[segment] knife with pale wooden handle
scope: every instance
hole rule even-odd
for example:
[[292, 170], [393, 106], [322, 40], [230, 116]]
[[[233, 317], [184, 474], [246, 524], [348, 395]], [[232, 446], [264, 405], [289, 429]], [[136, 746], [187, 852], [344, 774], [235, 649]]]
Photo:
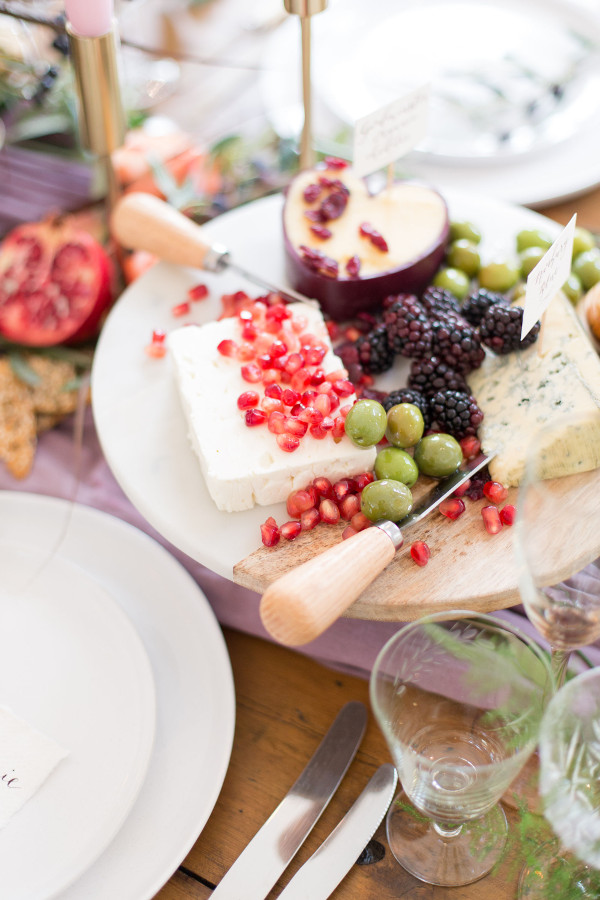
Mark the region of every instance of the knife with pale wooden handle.
[[423, 503], [398, 523], [383, 520], [337, 544], [280, 577], [267, 588], [260, 602], [260, 617], [267, 631], [280, 643], [292, 646], [302, 645], [315, 639], [341, 616], [391, 561], [403, 542], [402, 530], [424, 518], [474, 474], [488, 464], [495, 454], [480, 455], [454, 474], [441, 480], [432, 493], [427, 496]]
[[272, 284], [256, 274], [250, 272], [233, 262], [229, 251], [220, 244], [210, 244], [205, 241], [202, 227], [159, 198], [150, 194], [133, 192], [125, 195], [117, 201], [111, 216], [110, 226], [112, 235], [123, 248], [134, 250], [146, 250], [166, 262], [198, 268], [217, 273], [229, 269], [268, 292], [278, 294], [285, 300], [307, 303], [318, 307], [317, 302], [291, 289]]

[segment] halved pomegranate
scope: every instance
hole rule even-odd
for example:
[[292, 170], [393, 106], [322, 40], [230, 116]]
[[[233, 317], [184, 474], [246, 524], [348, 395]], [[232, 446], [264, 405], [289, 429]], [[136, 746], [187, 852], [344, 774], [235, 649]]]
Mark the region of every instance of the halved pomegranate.
[[7, 235], [0, 248], [0, 333], [12, 341], [31, 346], [48, 346], [63, 343], [77, 343], [93, 337], [98, 331], [104, 314], [112, 302], [111, 284], [112, 266], [104, 249], [91, 235], [66, 219], [53, 219], [18, 226]]

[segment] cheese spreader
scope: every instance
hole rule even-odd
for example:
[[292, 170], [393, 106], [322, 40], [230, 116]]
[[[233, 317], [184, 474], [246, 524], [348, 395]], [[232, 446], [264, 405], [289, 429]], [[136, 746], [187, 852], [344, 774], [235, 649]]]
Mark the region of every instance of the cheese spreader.
[[210, 244], [205, 241], [202, 227], [159, 198], [150, 194], [133, 192], [125, 195], [117, 201], [111, 216], [110, 228], [113, 236], [122, 247], [133, 250], [144, 250], [153, 254], [163, 261], [185, 266], [200, 268], [206, 271], [217, 273], [230, 269], [267, 292], [279, 294], [284, 300], [307, 303], [318, 307], [317, 301], [308, 298], [292, 289], [272, 284], [255, 273], [250, 272], [233, 261], [228, 249], [218, 243]]
[[302, 645], [315, 639], [343, 614], [390, 562], [404, 541], [402, 530], [417, 523], [434, 510], [462, 484], [483, 467], [496, 455], [492, 452], [486, 455], [480, 454], [463, 468], [441, 480], [417, 507], [398, 523], [382, 520], [333, 546], [286, 573], [271, 584], [263, 594], [260, 605], [260, 617], [267, 631], [279, 642], [291, 646]]

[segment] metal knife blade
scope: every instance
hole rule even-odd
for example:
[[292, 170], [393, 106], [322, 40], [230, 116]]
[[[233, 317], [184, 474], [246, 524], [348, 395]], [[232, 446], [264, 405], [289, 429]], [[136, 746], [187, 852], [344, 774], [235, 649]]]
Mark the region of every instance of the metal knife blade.
[[279, 900], [325, 900], [343, 879], [375, 832], [393, 799], [398, 779], [394, 766], [386, 763], [378, 769], [347, 813], [317, 850], [299, 870], [279, 896]]
[[276, 882], [310, 832], [333, 795], [360, 745], [366, 725], [367, 713], [365, 705], [359, 702], [350, 702], [343, 707], [304, 770], [278, 806], [232, 865], [212, 894], [213, 900], [263, 900]]

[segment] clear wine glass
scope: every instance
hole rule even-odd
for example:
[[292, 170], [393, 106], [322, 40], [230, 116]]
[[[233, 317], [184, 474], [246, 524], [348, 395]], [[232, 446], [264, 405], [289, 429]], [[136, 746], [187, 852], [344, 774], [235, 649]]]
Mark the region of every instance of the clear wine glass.
[[507, 834], [506, 816], [498, 802], [535, 747], [543, 709], [552, 692], [552, 676], [546, 655], [536, 643], [508, 624], [492, 617], [460, 611], [431, 615], [404, 627], [383, 647], [375, 663], [370, 680], [370, 695], [373, 711], [388, 744], [403, 788], [390, 808], [387, 818], [388, 844], [398, 862], [421, 881], [448, 886], [468, 884], [488, 873], [503, 851]]
[[[535, 433], [527, 448], [525, 474], [519, 490], [515, 528], [515, 550], [518, 566], [519, 589], [528, 617], [551, 648], [553, 668], [558, 686], [563, 685], [571, 651], [591, 643], [600, 637], [600, 540], [600, 408], [594, 413], [583, 415], [573, 414], [556, 419]], [[566, 463], [574, 462], [580, 466], [580, 472], [559, 477], [547, 477]]]
[[579, 675], [566, 683], [549, 703], [541, 724], [539, 745], [540, 759], [540, 790], [545, 816], [559, 840], [549, 842], [539, 849], [535, 865], [524, 868], [520, 878], [519, 897], [523, 900], [541, 900], [551, 897], [561, 900], [571, 898], [596, 900], [600, 895], [600, 784], [600, 669], [596, 668]]

